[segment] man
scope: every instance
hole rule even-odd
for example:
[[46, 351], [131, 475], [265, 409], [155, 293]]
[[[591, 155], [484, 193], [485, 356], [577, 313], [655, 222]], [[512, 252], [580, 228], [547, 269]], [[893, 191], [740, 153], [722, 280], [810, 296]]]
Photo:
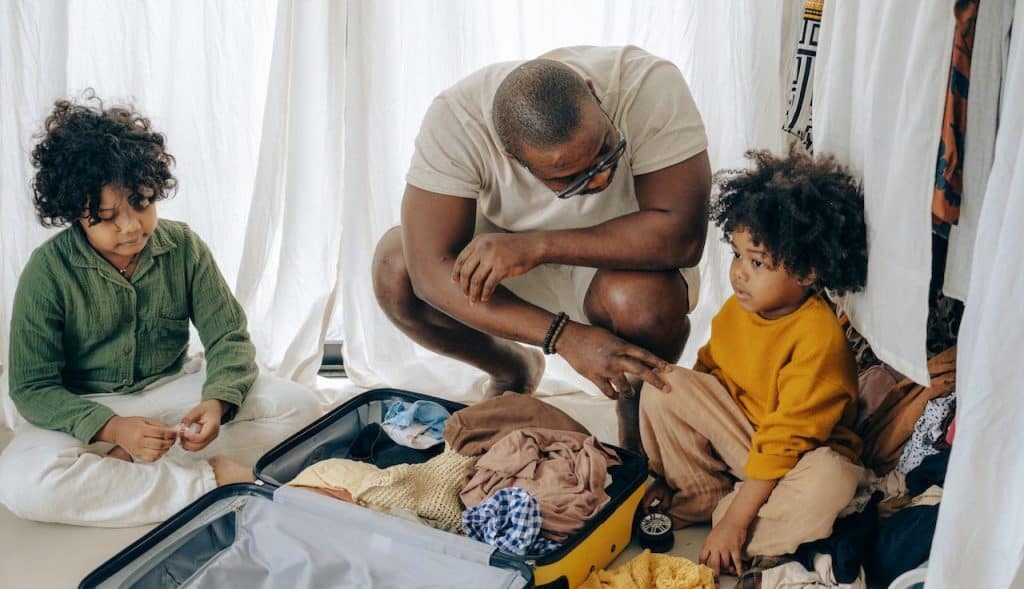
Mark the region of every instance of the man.
[[418, 136], [402, 205], [401, 225], [386, 232], [377, 246], [373, 265], [375, 294], [383, 310], [401, 330], [423, 346], [482, 369], [491, 375], [488, 395], [510, 390], [531, 394], [543, 374], [542, 354], [517, 342], [544, 347], [545, 353], [557, 353], [618, 405], [620, 445], [640, 449], [637, 418], [639, 378], [666, 390], [659, 372], [678, 359], [689, 334], [688, 313], [696, 303], [699, 276], [696, 269], [705, 242], [711, 177], [702, 122], [685, 82], [675, 65], [635, 47], [576, 47], [555, 50], [533, 61], [496, 64], [483, 68], [440, 94], [429, 107]]

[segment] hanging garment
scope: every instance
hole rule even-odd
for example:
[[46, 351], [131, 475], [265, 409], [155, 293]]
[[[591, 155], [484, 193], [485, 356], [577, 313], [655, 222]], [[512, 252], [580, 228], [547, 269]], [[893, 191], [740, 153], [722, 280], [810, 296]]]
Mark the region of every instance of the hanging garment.
[[867, 281], [864, 291], [842, 297], [840, 303], [850, 317], [852, 325], [870, 342], [873, 352], [888, 365], [921, 385], [929, 381], [925, 341], [927, 296], [931, 277], [931, 198], [934, 188], [934, 169], [948, 77], [950, 48], [954, 29], [953, 13], [946, 2], [836, 2], [825, 3], [814, 76], [814, 153], [831, 153], [862, 180], [870, 250]]
[[999, 116], [1006, 79], [1014, 5], [1014, 0], [992, 0], [978, 7], [975, 38], [971, 60], [970, 96], [967, 107], [968, 125], [964, 142], [962, 199], [960, 207], [959, 223], [951, 228], [943, 288], [944, 294], [966, 302], [975, 242], [990, 171], [993, 165]]
[[803, 21], [797, 45], [794, 63], [794, 75], [790, 85], [790, 95], [785, 119], [782, 130], [799, 138], [808, 151], [813, 151], [812, 130], [812, 100], [814, 63], [816, 54], [824, 0], [806, 0], [804, 7]]
[[952, 48], [952, 54], [938, 152], [934, 193], [932, 202], [933, 232], [948, 238], [950, 226], [959, 220], [963, 178], [964, 150], [968, 110], [968, 91], [970, 82], [971, 60], [975, 37], [975, 27], [978, 11], [978, 0], [957, 0], [953, 8], [956, 22]]

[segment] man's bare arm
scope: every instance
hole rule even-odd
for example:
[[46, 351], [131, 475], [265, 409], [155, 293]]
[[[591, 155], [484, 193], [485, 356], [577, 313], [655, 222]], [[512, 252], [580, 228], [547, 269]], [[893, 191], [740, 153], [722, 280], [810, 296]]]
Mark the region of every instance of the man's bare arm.
[[[697, 265], [702, 255], [708, 226], [708, 212], [711, 184], [711, 173], [706, 150], [685, 161], [651, 173], [635, 177], [635, 188], [640, 210], [593, 227], [569, 230], [537, 232], [535, 236], [540, 263], [553, 263], [623, 270], [663, 270]], [[589, 198], [585, 195], [573, 198]]]

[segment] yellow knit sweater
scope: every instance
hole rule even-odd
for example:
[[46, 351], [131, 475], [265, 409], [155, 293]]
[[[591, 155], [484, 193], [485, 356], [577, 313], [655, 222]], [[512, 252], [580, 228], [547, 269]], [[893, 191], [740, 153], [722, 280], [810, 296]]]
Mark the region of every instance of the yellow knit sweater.
[[835, 314], [819, 296], [813, 295], [796, 311], [778, 319], [768, 320], [742, 309], [734, 296], [729, 298], [713, 320], [710, 341], [699, 352], [695, 370], [712, 374], [722, 383], [755, 428], [745, 472], [749, 478], [767, 480], [780, 478], [793, 468], [803, 454], [825, 444], [856, 462], [861, 450], [861, 441], [853, 430], [856, 412], [857, 378], [855, 361]]
[[696, 564], [684, 558], [652, 553], [645, 549], [642, 553], [623, 565], [611, 571], [602, 570], [592, 573], [578, 589], [715, 589], [714, 575], [711, 569], [703, 565]]

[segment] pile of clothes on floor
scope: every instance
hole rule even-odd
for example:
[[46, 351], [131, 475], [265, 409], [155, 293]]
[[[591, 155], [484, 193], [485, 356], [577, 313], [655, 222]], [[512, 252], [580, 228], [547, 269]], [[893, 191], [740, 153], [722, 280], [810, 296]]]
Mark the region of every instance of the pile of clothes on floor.
[[880, 362], [860, 373], [857, 432], [864, 440], [863, 462], [867, 469], [856, 496], [837, 521], [829, 538], [804, 545], [793, 555], [776, 559], [761, 574], [761, 589], [818, 587], [863, 588], [866, 581], [885, 586], [901, 574], [927, 562], [936, 525], [944, 480], [955, 433], [956, 377], [956, 349], [955, 345], [929, 359], [930, 386], [917, 385]]
[[610, 469], [621, 463], [616, 451], [603, 445], [580, 424], [559, 409], [530, 396], [511, 393], [451, 413], [434, 401], [390, 401], [381, 422], [367, 424], [348, 448], [344, 458], [327, 458], [311, 464], [288, 483], [439, 529], [467, 535], [515, 555], [540, 557], [556, 550], [609, 503]]

